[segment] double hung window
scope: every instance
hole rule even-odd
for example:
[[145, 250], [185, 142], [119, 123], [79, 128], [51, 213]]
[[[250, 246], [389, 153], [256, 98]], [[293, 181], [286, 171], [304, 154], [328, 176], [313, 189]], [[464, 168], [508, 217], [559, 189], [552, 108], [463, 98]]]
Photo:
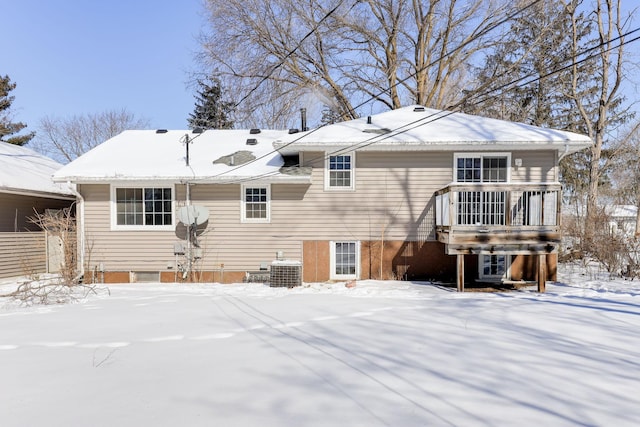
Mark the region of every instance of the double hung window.
[[349, 190], [354, 188], [354, 154], [343, 154], [341, 155], [330, 155], [327, 160], [326, 167], [325, 189], [345, 189]]
[[270, 218], [270, 186], [252, 186], [246, 185], [242, 187], [242, 220], [245, 222], [269, 222]]

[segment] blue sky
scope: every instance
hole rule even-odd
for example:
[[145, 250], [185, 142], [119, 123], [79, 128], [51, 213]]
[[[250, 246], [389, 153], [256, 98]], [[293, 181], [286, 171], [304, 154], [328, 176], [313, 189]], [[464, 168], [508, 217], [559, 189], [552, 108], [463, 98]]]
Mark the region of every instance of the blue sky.
[[[187, 125], [186, 119], [194, 107], [193, 89], [188, 86], [190, 73], [198, 69], [193, 58], [199, 47], [197, 38], [204, 22], [202, 0], [120, 0], [100, 1], [78, 0], [3, 0], [0, 28], [0, 75], [8, 75], [17, 87], [11, 94], [16, 97], [13, 106], [14, 120], [26, 123], [29, 130], [37, 130], [38, 123], [43, 116], [69, 117], [75, 114], [98, 113], [109, 110], [125, 108], [137, 116], [149, 119], [151, 128], [185, 129]], [[636, 85], [626, 83], [622, 91], [630, 102], [639, 99]], [[638, 84], [637, 68], [631, 67], [633, 81]], [[635, 63], [639, 58], [633, 53], [629, 60]], [[627, 48], [634, 53], [635, 43]]]
[[125, 108], [137, 116], [149, 119], [152, 128], [184, 129], [187, 125], [186, 120], [194, 107], [193, 91], [188, 85], [189, 73], [196, 69], [194, 55], [198, 48], [197, 36], [204, 21], [201, 0], [162, 1], [132, 0], [89, 1], [83, 0], [8, 0], [3, 2], [0, 29], [0, 75], [8, 75], [18, 87], [10, 94], [16, 97], [13, 104], [14, 121], [25, 122], [30, 130], [37, 130], [39, 120], [44, 116], [67, 117], [77, 114], [98, 113], [108, 110]]

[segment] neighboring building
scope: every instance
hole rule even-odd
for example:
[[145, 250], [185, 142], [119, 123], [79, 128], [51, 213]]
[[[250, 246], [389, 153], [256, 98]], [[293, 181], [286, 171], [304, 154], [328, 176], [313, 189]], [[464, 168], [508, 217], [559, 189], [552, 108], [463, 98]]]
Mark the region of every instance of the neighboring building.
[[[208, 130], [198, 135], [189, 131], [126, 131], [102, 144], [55, 173], [54, 181], [75, 183], [82, 197], [79, 202], [81, 240], [91, 243], [90, 264], [108, 282], [154, 280], [173, 281], [187, 275], [182, 270], [196, 270], [203, 281], [237, 282], [279, 258], [301, 262], [304, 282], [377, 278], [419, 279], [457, 282], [461, 290], [465, 281], [538, 280], [542, 291], [545, 279], [554, 277], [559, 233], [560, 187], [557, 176], [560, 157], [587, 147], [592, 143], [587, 136], [497, 120], [412, 106], [305, 132], [242, 130]], [[193, 233], [184, 230], [188, 222], [194, 222]], [[183, 208], [191, 204], [201, 208]]]
[[637, 227], [638, 207], [631, 205], [613, 205], [605, 208], [605, 212], [609, 217], [609, 227], [612, 233], [619, 233], [627, 237], [634, 237], [638, 228]]
[[60, 209], [71, 206], [75, 199], [72, 191], [65, 185], [54, 183], [51, 178], [52, 174], [63, 166], [62, 165], [26, 147], [0, 142], [0, 277], [10, 277], [30, 273], [47, 272], [47, 262], [45, 246], [45, 237], [37, 225], [30, 221], [36, 212], [42, 213], [47, 209]]

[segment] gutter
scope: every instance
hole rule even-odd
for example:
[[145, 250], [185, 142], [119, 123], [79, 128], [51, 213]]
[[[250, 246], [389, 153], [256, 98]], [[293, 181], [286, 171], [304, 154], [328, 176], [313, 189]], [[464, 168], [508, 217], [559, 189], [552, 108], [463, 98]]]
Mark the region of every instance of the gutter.
[[85, 177], [76, 177], [70, 178], [77, 184], [104, 184], [106, 183], [115, 185], [122, 184], [135, 184], [143, 186], [149, 183], [170, 185], [176, 183], [183, 184], [187, 182], [193, 184], [235, 184], [247, 181], [256, 182], [255, 176], [267, 176], [258, 180], [259, 182], [270, 183], [297, 184], [311, 184], [311, 175], [296, 176], [281, 173], [278, 168], [274, 170], [261, 172], [254, 175], [230, 176], [226, 175], [214, 178], [206, 176], [191, 176], [135, 177], [124, 179], [121, 177], [113, 177], [109, 176], [89, 178]]
[[32, 190], [24, 189], [20, 189], [9, 187], [0, 187], [0, 192], [17, 195], [33, 197], [46, 198], [60, 200], [73, 200], [75, 199], [74, 195], [70, 194], [56, 193], [52, 192]]

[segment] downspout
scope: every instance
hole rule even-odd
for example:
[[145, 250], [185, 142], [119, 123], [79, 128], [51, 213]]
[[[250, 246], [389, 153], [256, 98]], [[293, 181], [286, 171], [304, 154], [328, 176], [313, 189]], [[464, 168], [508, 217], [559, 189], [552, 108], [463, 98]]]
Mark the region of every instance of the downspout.
[[569, 150], [569, 146], [568, 143], [565, 143], [564, 148], [564, 152], [559, 156], [558, 161], [559, 162], [567, 155]]
[[[78, 274], [75, 279], [77, 281], [81, 279], [84, 275], [85, 261], [85, 222], [84, 199], [82, 195], [72, 186], [70, 181], [67, 181], [67, 185], [70, 191], [76, 196], [77, 202], [77, 214], [79, 215], [81, 227], [76, 228], [78, 242], [78, 260], [80, 264], [80, 270]], [[76, 222], [77, 225], [77, 219]]]
[[[190, 274], [191, 276], [193, 259], [192, 255], [191, 232], [191, 224], [187, 224], [187, 269], [183, 275], [183, 279], [186, 279]], [[186, 206], [191, 206], [190, 184], [188, 180], [185, 183], [185, 189], [186, 193], [185, 198], [185, 202]], [[188, 157], [187, 159], [187, 167], [188, 165]], [[188, 143], [187, 148], [188, 150]]]

